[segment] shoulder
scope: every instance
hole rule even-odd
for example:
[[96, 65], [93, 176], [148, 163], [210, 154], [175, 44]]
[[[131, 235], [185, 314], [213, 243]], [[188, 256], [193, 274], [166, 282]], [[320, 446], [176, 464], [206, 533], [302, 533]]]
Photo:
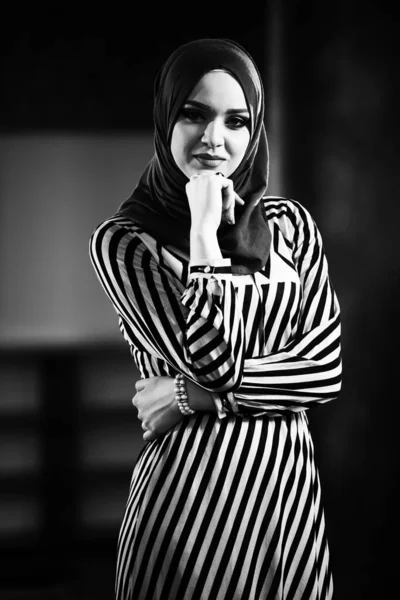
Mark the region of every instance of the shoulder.
[[129, 232], [132, 234], [136, 234], [136, 232], [140, 232], [140, 227], [130, 220], [125, 217], [119, 215], [115, 215], [111, 217], [104, 220], [97, 225], [93, 231], [90, 237], [91, 240], [96, 237], [103, 236], [110, 232], [116, 233], [117, 232]]
[[97, 225], [90, 236], [89, 243], [89, 247], [91, 256], [103, 256], [107, 255], [110, 259], [120, 257], [128, 252], [132, 252], [136, 256], [150, 253], [155, 258], [158, 254], [157, 242], [139, 226], [130, 219], [117, 214], [106, 219]]
[[299, 202], [291, 198], [272, 196], [263, 196], [262, 200], [265, 212], [268, 218], [286, 218], [298, 221], [302, 221], [312, 219], [310, 212], [306, 207]]
[[264, 196], [262, 199], [266, 216], [269, 221], [275, 222], [286, 238], [292, 240], [297, 237], [307, 235], [316, 230], [316, 224], [309, 210], [299, 202], [293, 199], [289, 198], [273, 196]]

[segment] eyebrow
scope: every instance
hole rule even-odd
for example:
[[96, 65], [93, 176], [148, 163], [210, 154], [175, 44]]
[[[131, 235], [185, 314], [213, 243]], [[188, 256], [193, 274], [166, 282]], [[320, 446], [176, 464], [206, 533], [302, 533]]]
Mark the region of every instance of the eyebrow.
[[[195, 101], [189, 100], [185, 102], [185, 105], [190, 105], [198, 107], [203, 109], [210, 110], [211, 107], [203, 103]], [[225, 114], [230, 114], [245, 113], [249, 114], [249, 110], [246, 108], [240, 108], [236, 109], [228, 109]]]

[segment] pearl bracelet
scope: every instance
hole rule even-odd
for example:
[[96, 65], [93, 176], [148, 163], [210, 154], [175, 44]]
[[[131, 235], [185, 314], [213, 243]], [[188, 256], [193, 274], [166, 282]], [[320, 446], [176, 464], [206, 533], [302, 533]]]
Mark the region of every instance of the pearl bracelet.
[[175, 384], [174, 388], [176, 401], [181, 412], [185, 415], [192, 415], [196, 412], [188, 405], [188, 399], [186, 387], [184, 377], [180, 372], [175, 377]]

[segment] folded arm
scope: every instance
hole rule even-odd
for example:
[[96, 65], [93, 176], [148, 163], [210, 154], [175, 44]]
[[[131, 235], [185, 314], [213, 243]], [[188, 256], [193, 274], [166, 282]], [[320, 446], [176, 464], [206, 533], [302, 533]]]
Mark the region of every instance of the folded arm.
[[254, 416], [288, 410], [295, 411], [307, 409], [312, 405], [326, 402], [336, 398], [341, 388], [341, 374], [342, 370], [340, 337], [341, 333], [339, 304], [329, 276], [327, 262], [320, 233], [309, 212], [297, 203], [292, 201], [290, 215], [290, 227], [292, 231], [293, 247], [293, 258], [301, 281], [302, 293], [301, 309], [296, 333], [284, 348], [266, 355], [245, 360], [242, 379], [240, 387], [232, 393], [227, 394], [226, 400], [222, 402], [222, 409], [228, 412], [250, 413]]
[[170, 277], [165, 269], [160, 268], [156, 256], [136, 233], [137, 227], [125, 219], [113, 218], [101, 224], [92, 235], [90, 241], [90, 257], [100, 282], [118, 314], [129, 328], [132, 343], [138, 348], [167, 362], [174, 370], [182, 373], [191, 380], [209, 390], [216, 392], [236, 389], [240, 384], [244, 358], [244, 336], [241, 309], [237, 302], [231, 275], [226, 272], [226, 261], [216, 262], [216, 273], [211, 277], [203, 273], [193, 273], [186, 288], [176, 279]]

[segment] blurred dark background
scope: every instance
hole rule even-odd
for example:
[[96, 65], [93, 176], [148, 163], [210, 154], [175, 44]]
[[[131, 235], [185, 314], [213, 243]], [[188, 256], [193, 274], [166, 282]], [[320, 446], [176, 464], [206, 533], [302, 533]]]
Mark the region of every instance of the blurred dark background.
[[52, 8], [7, 7], [1, 39], [0, 150], [0, 542], [0, 599], [113, 599], [116, 542], [134, 461], [143, 443], [131, 402], [138, 374], [117, 326], [117, 317], [95, 277], [88, 255], [88, 240], [93, 229], [129, 195], [152, 152], [152, 98], [154, 77], [171, 50], [195, 37], [229, 37], [245, 45], [258, 63], [266, 89], [266, 125], [271, 151], [270, 193], [296, 198], [311, 211], [323, 235], [330, 271], [342, 307], [344, 380], [339, 400], [309, 412], [321, 477], [337, 600], [394, 597], [389, 590], [397, 588], [398, 538], [398, 395], [397, 382], [399, 325], [399, 152], [397, 83], [399, 67], [399, 22], [393, 10], [381, 3], [338, 0], [334, 3], [292, 1], [180, 7], [173, 5], [123, 8], [117, 5], [86, 9], [65, 4]]

